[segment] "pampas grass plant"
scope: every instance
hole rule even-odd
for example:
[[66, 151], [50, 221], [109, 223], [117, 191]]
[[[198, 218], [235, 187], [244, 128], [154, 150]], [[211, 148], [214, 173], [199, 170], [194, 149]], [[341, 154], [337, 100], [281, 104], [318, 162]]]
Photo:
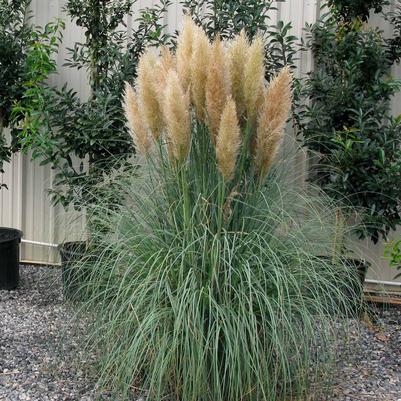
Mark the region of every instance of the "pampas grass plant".
[[[148, 400], [203, 401], [271, 401], [303, 399], [328, 361], [333, 337], [333, 315], [346, 314], [352, 304], [344, 295], [344, 287], [349, 277], [345, 267], [332, 251], [332, 240], [335, 230], [334, 208], [324, 200], [302, 191], [289, 176], [290, 162], [278, 158], [284, 127], [291, 104], [291, 73], [285, 68], [270, 84], [261, 79], [264, 73], [261, 38], [250, 44], [243, 34], [229, 43], [217, 39], [212, 45], [196, 24], [187, 19], [182, 37], [178, 40], [177, 59], [165, 53], [148, 68], [163, 69], [165, 85], [140, 96], [127, 84], [125, 106], [128, 123], [140, 154], [138, 174], [120, 181], [121, 206], [111, 208], [101, 199], [92, 217], [92, 231], [90, 248], [92, 253], [84, 265], [87, 276], [81, 291], [87, 296], [85, 306], [95, 318], [90, 343], [99, 354], [100, 384], [115, 391], [125, 401], [133, 391], [143, 392]], [[140, 102], [155, 104], [159, 101], [163, 122], [160, 134], [154, 135], [148, 114], [137, 111], [150, 108]], [[236, 64], [232, 58], [243, 50], [248, 55]], [[213, 99], [212, 86], [217, 88], [218, 100]], [[139, 74], [138, 89], [146, 87]], [[216, 54], [216, 59], [202, 58], [207, 54]], [[233, 97], [226, 90], [233, 87]]]

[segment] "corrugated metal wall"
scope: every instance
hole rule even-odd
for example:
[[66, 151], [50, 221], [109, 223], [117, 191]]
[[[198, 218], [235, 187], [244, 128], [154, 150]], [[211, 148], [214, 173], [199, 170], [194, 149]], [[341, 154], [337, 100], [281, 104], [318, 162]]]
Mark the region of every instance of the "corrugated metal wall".
[[[18, 154], [13, 156], [11, 164], [6, 167], [6, 171], [0, 179], [9, 186], [9, 190], [0, 190], [0, 226], [8, 226], [23, 229], [25, 239], [49, 243], [59, 243], [66, 239], [77, 239], [82, 231], [82, 223], [73, 212], [66, 212], [60, 207], [51, 207], [47, 191], [52, 185], [53, 173], [49, 167], [39, 165], [30, 161], [29, 155]], [[77, 91], [83, 97], [88, 96], [88, 90], [85, 71], [78, 72], [62, 66], [67, 54], [67, 48], [72, 47], [73, 43], [83, 39], [81, 31], [63, 14], [64, 0], [33, 0], [32, 4], [33, 20], [35, 24], [42, 25], [56, 17], [62, 17], [66, 22], [66, 26], [63, 43], [58, 56], [59, 74], [53, 77], [53, 84], [61, 85], [66, 82]], [[320, 0], [287, 0], [283, 2], [277, 2], [277, 11], [272, 12], [271, 17], [272, 25], [279, 20], [286, 22], [291, 21], [293, 26], [293, 34], [299, 37], [303, 36], [303, 28], [305, 24], [314, 22], [319, 13]], [[395, 271], [390, 270], [383, 258], [383, 245], [375, 246], [367, 243], [360, 246], [361, 251], [369, 255], [376, 267], [376, 273], [372, 271], [371, 278], [383, 280], [392, 280]], [[22, 259], [40, 262], [51, 263], [59, 261], [57, 252], [47, 247], [23, 244]], [[177, 0], [170, 7], [165, 21], [170, 32], [181, 27], [181, 8]], [[304, 53], [298, 63], [300, 73], [310, 70], [312, 63], [310, 55]], [[156, 3], [149, 0], [139, 0], [136, 5], [137, 9]], [[401, 110], [400, 102], [401, 96], [394, 100], [394, 111], [400, 114]], [[298, 163], [300, 167], [305, 168], [301, 155]], [[401, 68], [397, 67], [394, 72], [401, 77]], [[133, 23], [133, 19], [127, 21], [129, 28]]]

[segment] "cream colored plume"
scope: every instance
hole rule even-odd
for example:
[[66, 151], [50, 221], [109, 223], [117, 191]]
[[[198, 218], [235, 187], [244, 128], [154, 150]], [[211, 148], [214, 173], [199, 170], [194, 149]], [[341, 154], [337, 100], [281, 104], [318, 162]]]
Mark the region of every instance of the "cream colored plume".
[[221, 117], [229, 95], [230, 95], [230, 87], [228, 73], [228, 69], [225, 49], [219, 37], [217, 37], [214, 41], [212, 45], [208, 62], [207, 69], [206, 94], [206, 101], [207, 119], [212, 138], [213, 143], [216, 143], [216, 139], [220, 124]]
[[216, 143], [216, 156], [219, 169], [226, 181], [230, 181], [234, 175], [237, 159], [241, 144], [241, 134], [237, 116], [235, 103], [230, 96], [226, 103], [222, 115]]
[[292, 100], [292, 74], [289, 68], [285, 67], [271, 82], [264, 96], [264, 100], [258, 122], [256, 141], [255, 162], [259, 177], [263, 179], [267, 174], [271, 167], [276, 157], [282, 141], [286, 122], [291, 108]]
[[[176, 61], [174, 56], [169, 49], [165, 46], [163, 46], [160, 52], [160, 56], [156, 68], [156, 74], [157, 80], [154, 85], [159, 86], [154, 89], [159, 92], [162, 92], [165, 88], [168, 74], [170, 70], [176, 68]], [[162, 96], [160, 94], [159, 98], [160, 100]]]
[[177, 69], [178, 75], [185, 92], [188, 90], [190, 84], [191, 74], [191, 68], [190, 64], [192, 59], [194, 38], [198, 28], [190, 16], [184, 16], [183, 21], [183, 28], [178, 38], [177, 48], [176, 51]]
[[207, 71], [207, 67], [210, 57], [211, 45], [205, 33], [201, 28], [197, 27], [195, 37], [194, 35], [193, 52], [191, 62], [191, 81], [190, 85], [192, 101], [195, 107], [196, 115], [199, 120], [206, 122], [206, 93]]
[[246, 62], [244, 68], [243, 91], [245, 103], [245, 107], [248, 120], [251, 124], [256, 120], [258, 113], [258, 108], [260, 104], [260, 99], [263, 98], [263, 94], [265, 86], [264, 47], [263, 41], [260, 37], [256, 37], [253, 41], [248, 49], [246, 57]]
[[124, 103], [124, 108], [126, 117], [128, 124], [129, 130], [133, 140], [135, 146], [138, 152], [143, 155], [147, 155], [151, 147], [151, 140], [148, 134], [148, 130], [140, 112], [137, 97], [131, 85], [126, 82], [125, 84]]
[[143, 117], [153, 136], [157, 141], [163, 128], [163, 120], [159, 100], [160, 95], [155, 84], [157, 80], [156, 71], [156, 67], [157, 59], [155, 55], [148, 50], [140, 58], [138, 66], [137, 89], [140, 110], [143, 114]]
[[167, 77], [166, 87], [164, 95], [164, 104], [163, 108], [164, 116], [167, 127], [167, 132], [169, 148], [175, 160], [181, 163], [187, 158], [190, 146], [191, 134], [190, 136], [191, 131], [189, 107], [189, 95], [183, 89], [180, 80], [176, 71], [170, 70]]
[[246, 107], [243, 87], [244, 79], [244, 67], [246, 63], [249, 46], [248, 40], [244, 31], [241, 31], [240, 35], [237, 35], [230, 44], [228, 51], [228, 59], [232, 96], [236, 103], [238, 116], [242, 116], [245, 112]]

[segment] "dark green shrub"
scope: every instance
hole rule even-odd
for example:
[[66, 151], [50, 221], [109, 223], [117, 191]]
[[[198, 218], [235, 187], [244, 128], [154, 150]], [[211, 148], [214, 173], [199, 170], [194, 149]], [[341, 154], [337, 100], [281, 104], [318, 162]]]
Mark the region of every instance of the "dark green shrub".
[[[12, 152], [12, 148], [7, 143], [3, 133], [4, 128], [9, 127], [12, 104], [20, 99], [23, 92], [21, 85], [25, 78], [26, 44], [30, 36], [30, 30], [27, 24], [26, 18], [27, 8], [30, 2], [29, 0], [17, 0], [13, 1], [5, 0], [0, 0], [0, 173], [3, 172], [3, 164], [9, 161]], [[0, 183], [0, 190], [2, 186]]]
[[388, 58], [394, 62], [399, 62], [401, 57], [401, 2], [398, 0], [395, 3], [394, 10], [385, 12], [384, 16], [387, 22], [391, 24], [393, 29], [393, 33], [392, 37], [385, 39], [387, 46], [388, 54]]
[[[123, 20], [132, 13], [132, 8], [136, 0], [117, 0], [106, 2], [99, 0], [84, 1], [80, 0], [69, 0], [66, 4], [67, 14], [85, 31], [86, 43], [76, 43], [66, 64], [72, 68], [88, 69], [91, 94], [87, 101], [80, 100], [74, 92], [66, 88], [58, 92], [59, 97], [53, 112], [56, 130], [52, 131], [58, 143], [54, 150], [61, 171], [56, 177], [56, 185], [67, 188], [67, 190], [55, 190], [54, 195], [64, 206], [74, 201], [76, 206], [91, 200], [80, 198], [100, 182], [114, 170], [123, 166], [134, 150], [130, 141], [121, 105], [121, 95], [125, 81], [132, 82], [136, 75], [136, 66], [139, 57], [147, 46], [163, 44], [166, 38], [161, 25], [168, 1], [163, 1], [157, 6], [141, 10], [137, 20], [138, 26], [129, 36]], [[88, 161], [87, 167], [81, 163], [78, 170], [71, 160], [71, 155]]]
[[[398, 270], [401, 270], [401, 240], [394, 240], [396, 241], [392, 241], [386, 245], [384, 254], [385, 258], [389, 261], [390, 267], [394, 268]], [[395, 276], [395, 280], [396, 279], [401, 277], [401, 272]]]
[[363, 21], [367, 21], [372, 10], [376, 13], [382, 12], [384, 7], [390, 4], [390, 1], [384, 0], [328, 0], [327, 5], [332, 8], [330, 9], [336, 17], [344, 20], [345, 21], [351, 21], [356, 18], [359, 18]]
[[25, 74], [26, 44], [30, 36], [30, 31], [26, 20], [27, 8], [30, 2], [29, 0], [14, 1], [2, 0], [0, 2], [0, 101], [0, 121], [1, 127], [8, 127], [10, 120], [11, 109], [14, 101], [20, 99], [22, 92], [21, 84], [25, 78]]
[[30, 37], [25, 46], [26, 55], [25, 60], [25, 76], [23, 81], [20, 86], [21, 94], [20, 99], [14, 101], [11, 112], [11, 123], [14, 136], [23, 151], [33, 147], [33, 158], [43, 154], [43, 151], [38, 152], [38, 148], [32, 145], [40, 142], [42, 149], [51, 150], [52, 143], [48, 143], [47, 134], [50, 128], [49, 123], [51, 117], [49, 106], [53, 101], [53, 89], [48, 85], [47, 81], [50, 75], [56, 73], [57, 69], [57, 63], [55, 57], [58, 51], [59, 45], [62, 39], [62, 31], [65, 23], [61, 20], [57, 19], [43, 27], [32, 27], [30, 31]]
[[[399, 90], [400, 82], [391, 76], [390, 70], [397, 57], [391, 49], [391, 41], [384, 39], [383, 34], [379, 29], [368, 28], [363, 21], [367, 16], [364, 6], [358, 9], [357, 2], [352, 2], [354, 14], [345, 22], [342, 16], [346, 2], [334, 2], [330, 3], [333, 17], [326, 15], [314, 25], [307, 28], [310, 34], [308, 46], [313, 52], [315, 61], [314, 70], [310, 73], [304, 83], [303, 94], [308, 101], [299, 111], [297, 119], [304, 144], [317, 155], [319, 161], [311, 166], [310, 179], [318, 184], [333, 198], [338, 199], [359, 210], [361, 220], [356, 230], [360, 238], [370, 237], [376, 243], [380, 237], [386, 238], [389, 231], [401, 223], [400, 203], [401, 195], [400, 179], [401, 175], [401, 119], [390, 117], [390, 103], [393, 96]], [[371, 3], [376, 11], [387, 2]]]
[[295, 43], [297, 39], [291, 32], [291, 22], [286, 23], [279, 21], [277, 26], [273, 25], [270, 20], [270, 12], [274, 10], [273, 1], [255, 0], [227, 1], [205, 0], [184, 0], [182, 3], [184, 11], [192, 16], [196, 23], [202, 26], [208, 36], [212, 39], [218, 34], [224, 39], [229, 39], [244, 30], [249, 38], [253, 38], [257, 34], [263, 36], [266, 47], [267, 79], [269, 79], [282, 68], [286, 65], [294, 67], [294, 63], [296, 60], [296, 51]]
[[136, 27], [129, 35], [124, 21], [127, 16], [132, 16], [132, 10], [135, 0], [115, 0], [106, 2], [101, 0], [68, 0], [65, 7], [67, 15], [85, 32], [85, 43], [75, 43], [66, 62], [67, 66], [88, 71], [88, 75], [91, 92], [88, 100], [80, 99], [76, 93], [66, 85], [60, 89], [55, 88], [48, 94], [49, 98], [46, 109], [36, 115], [37, 119], [26, 121], [23, 138], [34, 151], [34, 155], [42, 159], [42, 163], [49, 163], [58, 170], [55, 179], [53, 194], [54, 200], [66, 206], [72, 203], [78, 208], [91, 201], [89, 194], [93, 188], [99, 185], [114, 171], [128, 166], [127, 159], [133, 154], [134, 150], [129, 138], [121, 105], [121, 97], [124, 81], [132, 82], [136, 75], [136, 64], [145, 47], [164, 43], [168, 37], [163, 32], [162, 20], [169, 0], [162, 1], [154, 7], [142, 9], [136, 21]]
[[[0, 172], [2, 172], [3, 163], [9, 161], [12, 153], [20, 149], [21, 145], [26, 148], [30, 140], [29, 136], [25, 135], [25, 126], [33, 124], [31, 130], [42, 131], [47, 122], [44, 111], [49, 101], [49, 93], [51, 92], [46, 83], [48, 76], [56, 71], [56, 63], [53, 57], [57, 51], [62, 29], [64, 25], [61, 20], [49, 23], [44, 28], [31, 26], [28, 9], [31, 0], [22, 0], [16, 1], [0, 0], [0, 7], [0, 142]], [[11, 144], [7, 143], [2, 130], [7, 127], [11, 130]], [[39, 136], [44, 144], [43, 139]]]

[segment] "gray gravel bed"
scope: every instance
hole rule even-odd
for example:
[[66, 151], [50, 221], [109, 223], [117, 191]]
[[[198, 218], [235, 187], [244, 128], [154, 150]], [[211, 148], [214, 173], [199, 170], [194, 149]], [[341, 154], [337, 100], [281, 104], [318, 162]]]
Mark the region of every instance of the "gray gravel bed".
[[42, 401], [91, 401], [95, 399], [95, 388], [88, 375], [90, 362], [85, 360], [85, 355], [80, 344], [77, 340], [80, 331], [84, 332], [85, 324], [72, 324], [73, 313], [63, 301], [61, 285], [60, 269], [56, 268], [23, 266], [20, 270], [21, 280], [19, 289], [12, 291], [0, 291], [0, 400], [11, 401], [29, 400]]
[[[61, 285], [60, 269], [56, 268], [21, 266], [21, 285], [17, 291], [0, 291], [0, 401], [88, 401], [101, 400], [116, 401], [106, 394], [101, 395], [97, 394], [93, 379], [90, 374], [93, 358], [86, 360], [87, 356], [77, 338], [85, 334], [86, 322], [73, 323], [73, 313], [63, 299]], [[351, 323], [352, 338], [346, 349], [338, 352], [337, 372], [333, 371], [334, 381], [333, 393], [324, 401], [401, 401], [401, 308], [390, 308], [376, 311], [376, 324], [372, 327], [356, 322]]]
[[350, 326], [351, 333], [350, 340], [345, 349], [339, 350], [337, 358], [337, 372], [334, 372], [334, 383], [333, 394], [328, 401], [401, 401], [401, 307], [371, 307], [370, 314], [373, 324], [357, 322], [352, 322]]

